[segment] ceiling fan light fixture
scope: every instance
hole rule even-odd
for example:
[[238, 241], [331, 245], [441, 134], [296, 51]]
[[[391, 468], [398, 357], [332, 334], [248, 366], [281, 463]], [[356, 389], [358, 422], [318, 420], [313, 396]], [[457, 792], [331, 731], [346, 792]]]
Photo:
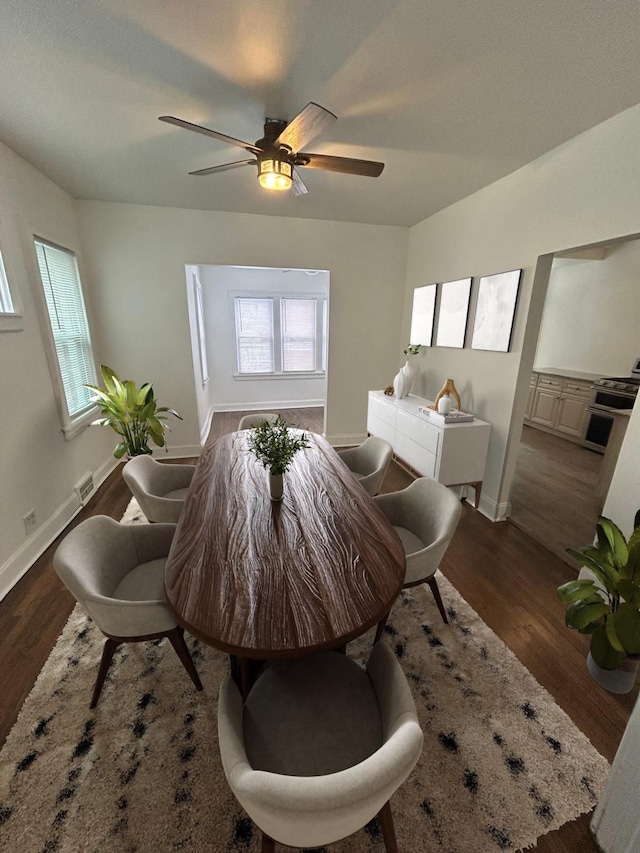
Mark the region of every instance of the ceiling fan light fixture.
[[281, 191], [285, 191], [290, 189], [292, 185], [292, 165], [286, 160], [272, 157], [259, 160], [259, 164], [258, 179], [261, 186], [266, 189]]

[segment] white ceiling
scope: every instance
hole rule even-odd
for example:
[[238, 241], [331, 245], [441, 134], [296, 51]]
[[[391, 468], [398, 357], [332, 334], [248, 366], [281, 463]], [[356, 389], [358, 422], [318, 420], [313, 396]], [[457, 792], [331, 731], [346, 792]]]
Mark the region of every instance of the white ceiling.
[[[0, 0], [0, 139], [76, 198], [409, 226], [505, 175], [583, 131], [640, 102], [640, 2], [634, 0], [232, 0]], [[299, 198], [259, 189], [253, 166], [199, 178], [187, 175], [189, 171], [244, 158], [242, 150], [156, 120], [167, 113], [253, 143], [261, 136], [265, 116], [290, 119], [309, 101], [317, 101], [340, 119], [305, 148], [314, 152], [385, 161], [385, 171], [377, 179], [301, 169], [310, 194]]]

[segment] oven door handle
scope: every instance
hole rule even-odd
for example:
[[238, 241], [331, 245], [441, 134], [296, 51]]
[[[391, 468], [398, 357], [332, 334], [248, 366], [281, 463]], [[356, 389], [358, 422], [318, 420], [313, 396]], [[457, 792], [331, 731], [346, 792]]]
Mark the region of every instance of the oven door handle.
[[618, 410], [611, 407], [601, 405], [597, 404], [590, 404], [586, 409], [587, 412], [591, 414], [598, 414], [606, 416], [613, 418], [612, 412]]

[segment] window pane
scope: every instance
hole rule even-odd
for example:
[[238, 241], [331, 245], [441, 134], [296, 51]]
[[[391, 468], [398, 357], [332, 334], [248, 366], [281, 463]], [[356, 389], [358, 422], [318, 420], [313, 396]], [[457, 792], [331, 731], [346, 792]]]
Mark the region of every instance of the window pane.
[[273, 300], [269, 298], [262, 299], [250, 297], [246, 298], [238, 297], [235, 301], [236, 328], [238, 368], [239, 373], [271, 373], [275, 371], [274, 360], [273, 327]]
[[316, 369], [316, 299], [288, 298], [283, 298], [281, 303], [282, 309], [282, 337], [283, 371], [312, 371]]
[[75, 254], [36, 240], [36, 250], [40, 271], [68, 412], [70, 419], [78, 418], [93, 407], [91, 391], [85, 387], [85, 383], [97, 384], [87, 320]]
[[0, 313], [12, 313], [14, 309], [2, 256], [0, 252]]

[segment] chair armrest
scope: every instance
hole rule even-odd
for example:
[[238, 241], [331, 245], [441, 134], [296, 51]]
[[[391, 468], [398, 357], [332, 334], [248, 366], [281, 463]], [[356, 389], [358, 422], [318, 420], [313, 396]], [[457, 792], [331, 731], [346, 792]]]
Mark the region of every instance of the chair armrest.
[[171, 547], [177, 525], [169, 523], [130, 525], [129, 529], [134, 542], [139, 563], [144, 563], [167, 556]]

